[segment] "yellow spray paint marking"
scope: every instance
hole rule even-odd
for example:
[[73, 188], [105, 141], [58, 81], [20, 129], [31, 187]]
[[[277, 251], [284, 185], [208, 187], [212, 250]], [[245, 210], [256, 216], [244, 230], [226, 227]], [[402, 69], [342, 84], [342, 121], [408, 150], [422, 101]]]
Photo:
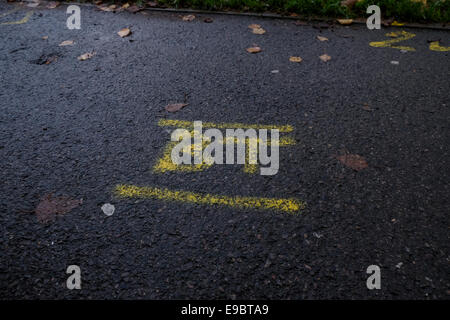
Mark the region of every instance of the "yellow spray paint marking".
[[[202, 127], [204, 128], [231, 129], [235, 128], [248, 129], [256, 129], [254, 130], [264, 129], [268, 130], [272, 129], [276, 129], [280, 132], [292, 132], [294, 128], [290, 125], [268, 125], [254, 124], [232, 123], [220, 123], [202, 122]], [[158, 123], [159, 126], [171, 126], [179, 128], [193, 128], [194, 124], [190, 121], [176, 120], [165, 119], [161, 119]]]
[[8, 22], [0, 23], [0, 25], [14, 25], [27, 23], [30, 17], [32, 16], [33, 12], [34, 11], [28, 11], [25, 16], [25, 17], [21, 19], [22, 20]]
[[403, 31], [399, 31], [395, 32], [387, 33], [386, 36], [394, 38], [394, 39], [376, 42], [370, 42], [369, 45], [373, 47], [387, 47], [401, 50], [412, 51], [416, 51], [415, 48], [407, 46], [395, 46], [392, 44], [396, 43], [414, 38], [416, 36], [415, 34]]
[[431, 42], [429, 48], [430, 50], [435, 51], [441, 52], [450, 51], [450, 47], [448, 47], [440, 46], [439, 41], [433, 41], [435, 42]]
[[[165, 147], [162, 155], [157, 161], [153, 168], [153, 172], [160, 173], [170, 171], [193, 172], [205, 170], [214, 164], [209, 164], [204, 161], [200, 164], [182, 164], [178, 165], [173, 162], [171, 156], [172, 149], [179, 143], [175, 141], [170, 141]], [[251, 129], [264, 129], [268, 130], [273, 129], [277, 129], [281, 132], [289, 132], [293, 131], [293, 127], [290, 125], [267, 125], [253, 124], [231, 123], [220, 123], [202, 122], [202, 128], [230, 129], [234, 128]], [[257, 144], [262, 143], [260, 139], [251, 139], [247, 138], [243, 141], [235, 137], [224, 137], [219, 143], [224, 144], [232, 142], [236, 144], [243, 143], [247, 146], [244, 168], [244, 172], [250, 174], [256, 174], [258, 169], [258, 164], [249, 164], [249, 149], [250, 141]], [[194, 124], [190, 121], [175, 120], [161, 119], [158, 123], [159, 126], [174, 126], [172, 127], [191, 129], [191, 136], [193, 136], [193, 130]], [[283, 147], [297, 144], [294, 138], [287, 136], [289, 137], [281, 137], [278, 142], [278, 147]], [[208, 138], [202, 135], [202, 150], [209, 144]], [[193, 157], [195, 149], [195, 144], [191, 144], [190, 150]], [[266, 142], [267, 146], [273, 145], [270, 140]]]
[[271, 198], [257, 197], [230, 196], [195, 193], [181, 190], [175, 191], [164, 188], [148, 187], [142, 187], [131, 185], [117, 185], [115, 189], [115, 194], [120, 197], [129, 198], [134, 198], [155, 199], [169, 201], [175, 201], [185, 203], [189, 203], [202, 205], [223, 206], [240, 209], [275, 210], [290, 213], [298, 213], [305, 208], [306, 204], [296, 199]]

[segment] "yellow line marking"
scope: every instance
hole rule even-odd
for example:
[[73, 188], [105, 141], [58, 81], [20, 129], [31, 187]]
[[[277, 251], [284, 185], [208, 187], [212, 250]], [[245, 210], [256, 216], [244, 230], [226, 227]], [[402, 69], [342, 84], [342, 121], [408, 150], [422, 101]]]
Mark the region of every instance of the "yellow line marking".
[[411, 39], [412, 38], [416, 36], [415, 34], [403, 31], [397, 31], [395, 32], [387, 33], [386, 36], [391, 37], [396, 39], [374, 42], [370, 42], [369, 45], [373, 47], [386, 47], [393, 48], [401, 50], [414, 51], [416, 51], [415, 48], [407, 46], [393, 46], [392, 44]]
[[30, 11], [28, 12], [27, 12], [24, 18], [20, 20], [16, 21], [0, 23], [0, 25], [14, 25], [27, 23], [30, 17], [32, 16], [33, 12], [34, 11]]
[[142, 187], [131, 185], [121, 185], [115, 186], [115, 194], [120, 197], [127, 198], [141, 198], [154, 199], [179, 202], [213, 206], [225, 206], [238, 209], [275, 210], [290, 213], [298, 213], [306, 207], [306, 203], [300, 201], [296, 199], [271, 198], [255, 197], [230, 196], [194, 193], [187, 191], [174, 191], [166, 188]]
[[450, 51], [450, 47], [448, 47], [440, 46], [439, 41], [433, 41], [435, 42], [431, 42], [429, 48], [430, 50], [435, 51], [441, 52]]
[[[268, 130], [273, 129], [277, 129], [281, 132], [291, 132], [295, 129], [290, 125], [269, 125], [253, 124], [231, 123], [222, 123], [202, 122], [202, 127], [205, 128], [230, 129], [236, 128], [247, 129], [266, 129]], [[158, 123], [159, 126], [171, 126], [179, 128], [192, 128], [194, 125], [193, 121], [174, 120], [166, 119], [161, 119]]]
[[[157, 161], [152, 170], [156, 173], [163, 173], [169, 171], [195, 172], [204, 170], [212, 166], [214, 164], [208, 164], [203, 161], [201, 164], [182, 164], [178, 165], [173, 162], [171, 156], [172, 149], [179, 143], [176, 141], [170, 141], [165, 148], [161, 157]], [[246, 148], [246, 159], [244, 167], [244, 172], [249, 174], [253, 174], [257, 173], [258, 168], [258, 164], [249, 164], [248, 157], [248, 148]], [[291, 137], [281, 137], [278, 143], [279, 147], [282, 147], [296, 144], [296, 140]], [[233, 137], [225, 137], [222, 142], [225, 143], [231, 139], [234, 139], [235, 143], [243, 143], [240, 139]], [[209, 143], [203, 136], [202, 145], [203, 150]], [[192, 143], [190, 147], [192, 155], [194, 154], [195, 144]], [[270, 140], [266, 142], [268, 146], [272, 144]], [[261, 139], [255, 139], [257, 143], [260, 143]], [[247, 146], [249, 146], [249, 138], [247, 138]]]
[[0, 17], [3, 17], [18, 11], [18, 10], [21, 8], [17, 7], [4, 13], [0, 14]]

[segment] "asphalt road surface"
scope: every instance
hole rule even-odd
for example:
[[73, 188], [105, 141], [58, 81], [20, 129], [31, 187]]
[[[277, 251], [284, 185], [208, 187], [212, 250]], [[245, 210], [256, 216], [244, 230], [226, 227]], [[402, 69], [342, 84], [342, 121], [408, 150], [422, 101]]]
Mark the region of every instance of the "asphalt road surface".
[[[182, 21], [181, 14], [153, 12], [103, 12], [91, 7], [81, 6], [81, 30], [68, 30], [65, 4], [53, 10], [34, 8], [0, 3], [0, 154], [1, 158], [0, 245], [0, 298], [231, 299], [447, 299], [450, 291], [449, 248], [449, 110], [450, 32], [437, 30], [392, 28], [370, 31], [364, 25], [342, 26], [295, 25], [292, 20], [198, 14], [193, 21]], [[274, 176], [247, 173], [242, 165], [215, 165], [200, 171], [156, 170], [175, 127], [160, 125], [167, 120], [212, 122], [223, 127], [230, 123], [289, 126], [290, 132], [279, 134], [295, 141], [280, 148], [280, 169]], [[295, 212], [249, 206], [219, 205], [207, 202], [214, 196], [229, 199], [263, 198], [294, 199], [305, 206]], [[45, 209], [45, 200], [64, 197], [83, 201], [47, 222], [41, 222], [36, 214]], [[75, 264], [81, 269], [81, 290], [70, 290], [66, 287], [67, 267]], [[373, 264], [381, 269], [381, 289], [368, 290], [366, 269]], [[358, 155], [367, 162], [367, 168], [352, 169], [342, 156]], [[121, 188], [146, 188], [141, 197], [121, 196], [116, 191]], [[189, 105], [174, 113], [166, 112], [165, 105], [186, 101]], [[376, 48], [369, 43], [401, 38], [411, 39]], [[259, 23], [267, 32], [257, 36], [247, 26]], [[100, 209], [106, 202], [116, 206], [113, 215], [107, 215]], [[122, 39], [116, 32], [128, 26], [133, 34]], [[88, 52], [96, 52], [92, 58], [81, 62], [77, 57]], [[252, 55], [245, 50], [257, 44], [263, 51]], [[289, 62], [290, 56], [301, 56], [302, 63]], [[326, 63], [318, 58], [325, 53], [332, 58]], [[387, 32], [408, 32], [389, 38]], [[74, 40], [73, 45], [59, 46], [65, 40]], [[328, 37], [328, 41], [318, 41], [317, 36]], [[213, 23], [203, 22], [209, 16]]]

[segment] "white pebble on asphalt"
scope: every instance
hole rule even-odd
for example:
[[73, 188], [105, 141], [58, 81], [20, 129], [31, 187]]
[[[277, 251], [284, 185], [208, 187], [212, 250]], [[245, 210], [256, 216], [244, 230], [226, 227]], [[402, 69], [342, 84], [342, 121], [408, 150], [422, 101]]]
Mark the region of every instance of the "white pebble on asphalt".
[[104, 214], [105, 214], [108, 216], [114, 215], [113, 214], [115, 210], [115, 209], [114, 205], [107, 203], [105, 203], [101, 208]]
[[399, 61], [391, 61], [391, 64], [395, 65], [399, 65]]

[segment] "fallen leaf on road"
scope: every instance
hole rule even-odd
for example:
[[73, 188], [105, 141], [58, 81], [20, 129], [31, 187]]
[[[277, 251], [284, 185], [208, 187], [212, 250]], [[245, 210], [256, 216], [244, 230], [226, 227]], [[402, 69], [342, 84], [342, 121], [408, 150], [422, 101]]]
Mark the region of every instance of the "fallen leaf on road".
[[131, 30], [128, 28], [124, 28], [122, 29], [118, 32], [117, 33], [119, 36], [123, 38], [129, 36], [131, 34]]
[[165, 107], [166, 111], [174, 113], [172, 112], [174, 112], [178, 111], [188, 105], [187, 103], [176, 103], [174, 104], [170, 104]]
[[366, 161], [362, 156], [355, 154], [346, 154], [341, 156], [337, 156], [337, 158], [340, 162], [346, 166], [351, 168], [357, 171], [359, 171], [368, 167], [368, 163]]
[[57, 60], [58, 57], [57, 54], [48, 54], [50, 55], [42, 54], [38, 59], [30, 61], [32, 63], [39, 65], [47, 65]]
[[297, 56], [291, 56], [289, 59], [289, 61], [293, 62], [298, 63], [302, 61], [302, 58]]
[[319, 36], [317, 36], [317, 39], [321, 41], [328, 41], [329, 39], [325, 37]]
[[365, 103], [362, 108], [367, 111], [372, 111], [372, 110], [367, 103]]
[[58, 197], [52, 198], [52, 194], [48, 194], [43, 197], [39, 203], [34, 211], [36, 215], [39, 222], [43, 223], [48, 222], [54, 220], [57, 214], [64, 214], [68, 212], [82, 204], [82, 199], [78, 200], [74, 199], [70, 199], [69, 197]]
[[405, 24], [406, 23], [402, 23], [395, 21], [394, 20], [391, 24], [391, 26], [404, 26]]
[[205, 18], [203, 21], [206, 23], [212, 23], [213, 21], [213, 19], [211, 18]]
[[62, 46], [73, 45], [74, 43], [74, 41], [72, 40], [67, 40], [62, 42], [58, 45], [60, 46]]
[[102, 1], [100, 0], [94, 1], [94, 4], [97, 5], [103, 4], [102, 3]]
[[262, 27], [258, 24], [250, 24], [248, 27], [248, 28], [253, 29], [261, 28]]
[[145, 8], [141, 7], [135, 5], [131, 5], [133, 6], [129, 6], [129, 7], [125, 9], [128, 11], [132, 13], [134, 13], [144, 10], [144, 9]]
[[324, 54], [318, 57], [323, 61], [326, 62], [330, 60], [331, 60], [331, 56], [327, 55], [328, 54]]
[[42, 38], [43, 40], [47, 40], [48, 38], [48, 36], [43, 36]]
[[251, 47], [246, 49], [247, 52], [252, 53], [257, 53], [262, 51], [261, 48], [256, 46], [257, 47]]
[[303, 21], [298, 21], [300, 20], [296, 21], [292, 24], [299, 26], [305, 26], [309, 24]]
[[157, 7], [158, 5], [158, 3], [157, 2], [149, 1], [148, 0], [147, 5], [150, 7]]
[[395, 65], [399, 65], [399, 61], [391, 61], [391, 64]]
[[182, 17], [182, 20], [185, 21], [191, 21], [195, 19], [195, 15], [186, 15]]
[[125, 3], [124, 6], [123, 4], [121, 8], [124, 9], [126, 9], [131, 6], [130, 5], [129, 3]]
[[115, 10], [107, 6], [101, 5], [102, 6], [98, 5], [97, 8], [102, 11], [107, 12], [112, 12]]
[[266, 31], [262, 28], [253, 28], [252, 31], [252, 33], [261, 35], [262, 34], [266, 33]]
[[87, 53], [86, 53], [82, 55], [80, 55], [77, 59], [81, 61], [83, 61], [87, 60], [91, 58], [95, 55], [95, 52], [89, 52]]
[[337, 19], [338, 22], [342, 25], [348, 25], [352, 24], [353, 20], [354, 19]]
[[51, 2], [47, 5], [48, 10], [49, 9], [53, 9], [59, 6], [60, 4], [60, 2], [58, 1], [53, 1]]

